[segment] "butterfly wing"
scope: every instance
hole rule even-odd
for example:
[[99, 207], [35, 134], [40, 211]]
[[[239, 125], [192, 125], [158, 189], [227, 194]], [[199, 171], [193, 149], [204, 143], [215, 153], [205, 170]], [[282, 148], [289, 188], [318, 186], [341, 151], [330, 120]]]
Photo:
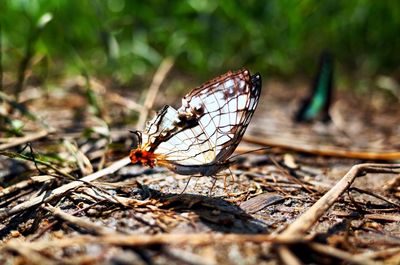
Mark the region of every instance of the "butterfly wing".
[[261, 90], [261, 78], [259, 74], [251, 76], [248, 70], [241, 70], [236, 72], [229, 72], [224, 75], [214, 79], [193, 90], [182, 99], [182, 107], [176, 110], [170, 107], [164, 108], [158, 116], [154, 118], [152, 124], [148, 128], [148, 133], [154, 135], [149, 137], [154, 153], [162, 155], [168, 162], [180, 165], [192, 166], [208, 164], [216, 162], [225, 162], [239, 143], [247, 127], [258, 103]]
[[155, 116], [151, 120], [147, 122], [142, 138], [142, 142], [145, 143], [145, 147], [146, 151], [153, 151], [158, 146], [160, 141], [162, 141], [163, 135], [174, 130], [175, 126], [175, 122], [177, 115], [177, 111], [173, 108], [167, 105], [165, 105], [161, 110], [157, 112]]
[[258, 103], [261, 90], [261, 78], [259, 74], [251, 76], [249, 70], [241, 70], [237, 72], [229, 72], [222, 76], [212, 80], [200, 87], [195, 89], [183, 98], [183, 104], [179, 111], [192, 112], [197, 116], [199, 126], [208, 138], [213, 149], [213, 160], [220, 161], [225, 161], [233, 152], [239, 143], [248, 125]]
[[195, 118], [191, 113], [180, 113], [170, 106], [166, 105], [148, 122], [141, 138], [143, 144], [138, 148], [140, 149], [154, 154], [160, 161], [164, 158], [168, 158], [169, 161], [174, 161], [178, 163], [182, 161], [187, 164], [203, 164], [209, 160], [211, 144], [206, 136], [198, 126], [198, 123]]
[[297, 122], [309, 122], [318, 117], [320, 113], [322, 114], [320, 117], [322, 121], [326, 122], [330, 120], [329, 110], [331, 102], [332, 97], [333, 85], [333, 58], [331, 54], [327, 52], [321, 53], [320, 60], [318, 70], [309, 95], [303, 101], [299, 109], [293, 119]]

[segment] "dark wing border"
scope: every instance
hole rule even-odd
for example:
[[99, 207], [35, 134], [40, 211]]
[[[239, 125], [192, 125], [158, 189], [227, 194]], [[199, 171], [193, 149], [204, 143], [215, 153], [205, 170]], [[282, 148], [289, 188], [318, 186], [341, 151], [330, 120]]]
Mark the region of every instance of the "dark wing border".
[[247, 73], [245, 72], [250, 73], [247, 69], [244, 68], [237, 71], [228, 71], [228, 72], [224, 74], [214, 78], [191, 90], [189, 93], [184, 96], [184, 98], [188, 98], [189, 100], [193, 97], [196, 96], [205, 90], [213, 91], [214, 87], [215, 84], [224, 82], [225, 80], [229, 79], [233, 79], [239, 76], [241, 76], [246, 77]]
[[250, 87], [250, 96], [249, 100], [254, 100], [254, 106], [250, 106], [251, 108], [245, 114], [244, 121], [241, 125], [236, 125], [239, 129], [235, 134], [234, 138], [228, 142], [224, 148], [219, 152], [215, 158], [216, 162], [220, 161], [224, 161], [228, 159], [234, 151], [240, 142], [246, 130], [255, 111], [258, 105], [259, 100], [261, 93], [262, 86], [262, 82], [261, 75], [257, 73], [251, 77], [250, 82], [251, 82]]

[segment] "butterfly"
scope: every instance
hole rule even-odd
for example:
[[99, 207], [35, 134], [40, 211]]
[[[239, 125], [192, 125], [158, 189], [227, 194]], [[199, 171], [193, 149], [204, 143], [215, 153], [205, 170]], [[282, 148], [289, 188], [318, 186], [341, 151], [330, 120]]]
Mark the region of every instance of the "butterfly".
[[334, 87], [334, 73], [333, 56], [328, 52], [323, 52], [320, 57], [320, 60], [318, 70], [312, 86], [310, 88], [310, 92], [308, 96], [302, 102], [300, 107], [296, 113], [294, 117], [294, 121], [299, 122], [311, 122], [312, 120], [319, 119], [323, 122], [328, 123], [331, 119], [329, 112], [331, 104]]
[[257, 106], [261, 92], [262, 83], [260, 74], [251, 75], [247, 68], [234, 72], [230, 71], [205, 83], [189, 92], [182, 100], [182, 105], [178, 110], [166, 104], [147, 124], [144, 132], [136, 131], [132, 132], [138, 137], [138, 145], [130, 151], [130, 159], [133, 164], [139, 164], [151, 167], [158, 166], [163, 166], [180, 175], [190, 175], [213, 176], [220, 171], [228, 168], [233, 163], [229, 158], [241, 140]]

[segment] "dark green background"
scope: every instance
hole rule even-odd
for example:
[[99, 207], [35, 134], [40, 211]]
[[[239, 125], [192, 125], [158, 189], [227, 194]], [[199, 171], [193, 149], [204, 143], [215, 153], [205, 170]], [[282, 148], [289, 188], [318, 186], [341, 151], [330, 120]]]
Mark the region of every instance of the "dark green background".
[[[45, 0], [2, 0], [0, 4], [1, 12], [0, 21], [2, 28], [2, 63], [4, 71], [13, 73], [24, 56], [29, 40], [33, 40], [33, 57], [29, 65], [37, 76], [45, 74], [47, 79], [79, 73], [84, 69], [91, 75], [109, 77], [121, 83], [131, 81], [140, 76], [152, 75], [164, 57], [173, 56], [176, 60], [176, 69], [188, 75], [201, 78], [214, 76], [230, 69], [237, 69], [245, 66], [269, 76], [280, 76], [286, 78], [310, 75], [315, 69], [320, 51], [329, 50], [334, 54], [340, 78], [351, 80], [366, 79], [371, 81], [379, 75], [387, 75], [395, 77], [399, 75], [400, 19], [400, 1], [339, 0], [335, 1], [297, 0], [247, 1], [214, 1], [210, 0], [164, 1], [160, 0], [144, 1], [112, 0], [105, 1], [95, 0], [90, 1], [66, 0], [53, 1]], [[36, 24], [45, 13], [52, 14], [52, 20], [40, 29]]]

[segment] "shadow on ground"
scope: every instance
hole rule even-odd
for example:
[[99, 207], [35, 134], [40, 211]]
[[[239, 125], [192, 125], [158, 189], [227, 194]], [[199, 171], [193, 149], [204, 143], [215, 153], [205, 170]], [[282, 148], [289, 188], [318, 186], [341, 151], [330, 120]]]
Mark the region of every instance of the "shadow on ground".
[[205, 196], [196, 194], [170, 194], [160, 193], [159, 191], [149, 190], [153, 197], [160, 201], [164, 205], [160, 208], [172, 210], [178, 213], [182, 213], [189, 212], [194, 213], [199, 217], [199, 221], [210, 228], [211, 230], [226, 233], [239, 233], [244, 234], [267, 233], [266, 225], [260, 220], [256, 219], [248, 214], [237, 205], [222, 198]]

